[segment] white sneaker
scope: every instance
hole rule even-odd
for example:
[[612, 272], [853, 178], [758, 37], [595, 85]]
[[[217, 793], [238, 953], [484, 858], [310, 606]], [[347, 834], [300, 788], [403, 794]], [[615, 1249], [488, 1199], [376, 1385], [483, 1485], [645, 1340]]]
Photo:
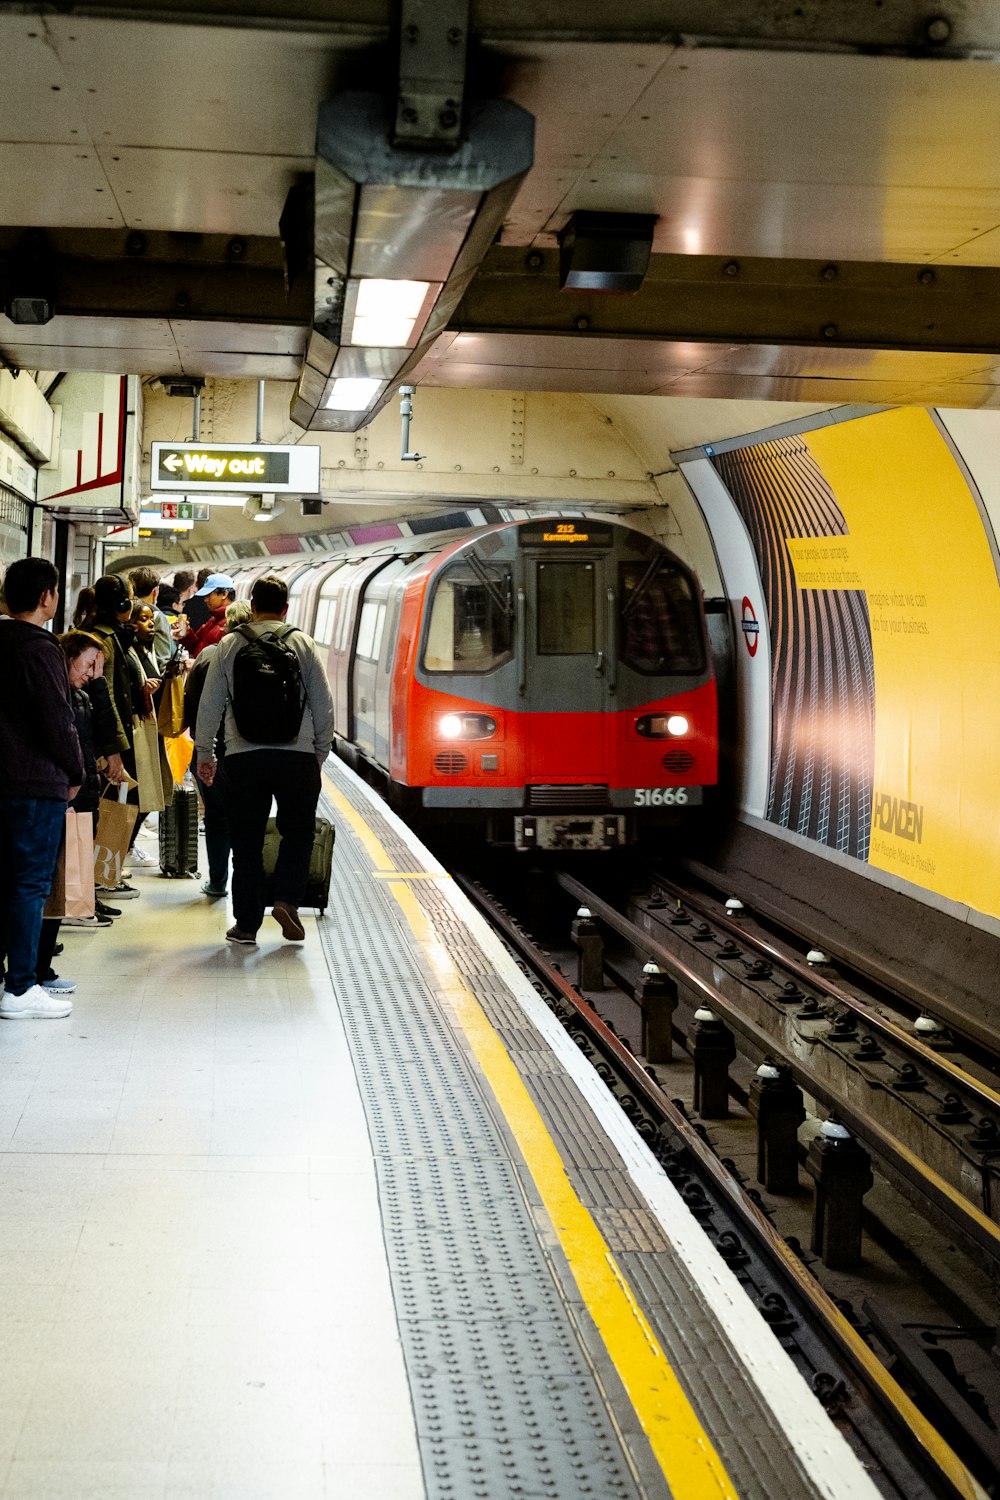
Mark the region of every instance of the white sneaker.
[[64, 997], [51, 995], [40, 985], [36, 984], [20, 995], [15, 996], [6, 991], [0, 1002], [0, 1019], [58, 1019], [68, 1017], [73, 1008], [72, 1002]]
[[123, 868], [127, 867], [136, 870], [159, 868], [159, 859], [135, 845], [132, 850], [126, 855], [122, 863]]

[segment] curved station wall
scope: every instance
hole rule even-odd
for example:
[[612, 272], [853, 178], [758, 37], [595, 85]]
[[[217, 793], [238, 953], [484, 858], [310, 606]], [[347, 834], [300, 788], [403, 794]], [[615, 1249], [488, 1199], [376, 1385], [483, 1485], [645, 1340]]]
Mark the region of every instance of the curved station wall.
[[1000, 862], [995, 755], [1000, 726], [1000, 589], [998, 582], [1000, 495], [995, 460], [1000, 414], [902, 408], [878, 411], [843, 408], [788, 425], [675, 455], [712, 535], [737, 631], [738, 801], [743, 821], [976, 926], [1000, 931]]

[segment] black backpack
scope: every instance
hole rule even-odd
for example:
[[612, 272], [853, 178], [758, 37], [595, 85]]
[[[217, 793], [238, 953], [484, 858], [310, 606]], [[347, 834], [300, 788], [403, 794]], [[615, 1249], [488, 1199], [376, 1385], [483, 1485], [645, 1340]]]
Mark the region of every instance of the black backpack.
[[256, 635], [245, 627], [237, 628], [245, 643], [235, 655], [233, 665], [232, 709], [237, 729], [243, 739], [254, 743], [275, 744], [287, 743], [297, 738], [304, 713], [305, 696], [298, 656], [285, 642], [296, 627], [285, 625]]

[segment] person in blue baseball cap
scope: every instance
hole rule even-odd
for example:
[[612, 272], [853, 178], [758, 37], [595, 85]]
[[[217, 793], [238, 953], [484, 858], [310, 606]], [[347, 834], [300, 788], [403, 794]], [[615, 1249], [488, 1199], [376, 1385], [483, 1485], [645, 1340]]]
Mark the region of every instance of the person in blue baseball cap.
[[225, 574], [215, 573], [209, 575], [197, 592], [196, 597], [203, 599], [210, 613], [206, 622], [196, 629], [189, 630], [181, 639], [181, 644], [194, 659], [206, 646], [218, 643], [226, 633], [226, 609], [235, 597], [235, 584], [232, 578]]

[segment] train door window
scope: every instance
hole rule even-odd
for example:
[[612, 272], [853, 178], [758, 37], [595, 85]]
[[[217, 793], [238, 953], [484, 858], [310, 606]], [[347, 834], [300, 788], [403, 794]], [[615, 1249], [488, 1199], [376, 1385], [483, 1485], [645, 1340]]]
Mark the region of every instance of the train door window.
[[378, 614], [380, 606], [377, 601], [369, 600], [362, 605], [359, 623], [356, 651], [358, 657], [367, 660], [375, 659], [375, 642]]
[[387, 606], [384, 600], [378, 603], [372, 643], [371, 654], [372, 660], [377, 662], [380, 654], [382, 638], [384, 631]]
[[670, 673], [688, 675], [700, 674], [705, 667], [704, 644], [700, 613], [694, 583], [686, 572], [674, 564], [657, 559], [651, 563], [631, 562], [622, 564], [620, 574], [619, 656], [624, 664], [643, 674]]
[[381, 655], [382, 669], [385, 674], [389, 673], [392, 663], [393, 656], [392, 643], [397, 636], [401, 609], [402, 595], [397, 593], [392, 605], [389, 631], [387, 635], [383, 631], [383, 642], [390, 648], [383, 651]]
[[342, 587], [338, 592], [342, 597], [342, 603], [336, 647], [338, 654], [344, 654], [347, 649], [353, 618], [352, 600], [353, 596], [351, 586], [352, 579], [350, 575], [354, 573], [355, 569], [349, 568], [344, 571], [349, 575]]
[[424, 668], [433, 672], [484, 673], [494, 670], [512, 658], [514, 623], [512, 566], [508, 563], [488, 562], [469, 552], [443, 570], [435, 586], [424, 652]]
[[593, 655], [596, 650], [596, 630], [595, 571], [592, 563], [561, 561], [537, 563], [537, 649], [539, 655]]

